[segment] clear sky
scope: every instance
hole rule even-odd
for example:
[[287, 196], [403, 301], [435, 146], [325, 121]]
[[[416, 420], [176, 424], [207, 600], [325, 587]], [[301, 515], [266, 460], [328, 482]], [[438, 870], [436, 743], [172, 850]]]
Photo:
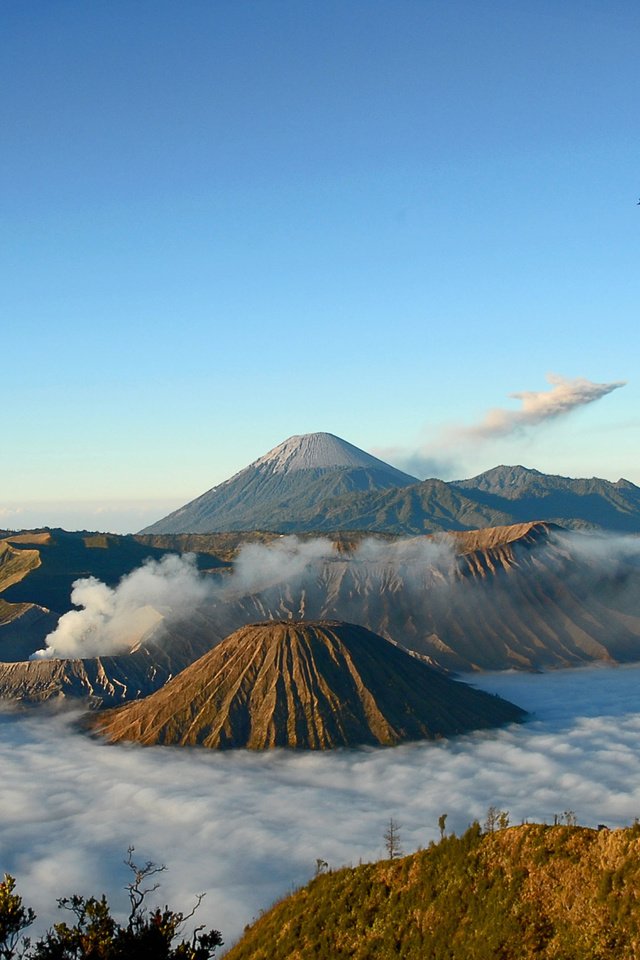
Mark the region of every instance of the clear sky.
[[[3, 241], [0, 262], [3, 396], [0, 526], [56, 525], [133, 531], [226, 478], [292, 434], [326, 430], [402, 466], [421, 460], [422, 475], [469, 476], [500, 463], [520, 463], [552, 473], [640, 481], [639, 304], [640, 198], [640, 8], [636, 1], [554, 0], [181, 0], [4, 0], [0, 5], [0, 120]], [[542, 416], [490, 437], [475, 429], [492, 409], [516, 412], [522, 404], [510, 394], [551, 392], [546, 374], [621, 386], [560, 416]]]

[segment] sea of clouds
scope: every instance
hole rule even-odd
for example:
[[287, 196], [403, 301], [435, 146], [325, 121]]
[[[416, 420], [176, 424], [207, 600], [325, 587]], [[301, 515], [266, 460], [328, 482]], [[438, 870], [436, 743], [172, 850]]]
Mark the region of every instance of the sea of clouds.
[[384, 856], [383, 832], [390, 816], [397, 820], [405, 853], [438, 838], [438, 816], [448, 813], [447, 827], [460, 833], [474, 818], [482, 821], [490, 804], [509, 811], [512, 824], [525, 819], [553, 821], [554, 815], [571, 809], [582, 824], [625, 825], [640, 815], [640, 665], [611, 668], [597, 667], [538, 675], [503, 673], [474, 677], [475, 685], [513, 700], [534, 713], [528, 724], [443, 741], [388, 748], [296, 753], [282, 751], [217, 753], [199, 749], [107, 745], [76, 732], [73, 713], [4, 710], [0, 715], [0, 870], [15, 874], [22, 897], [37, 910], [41, 930], [56, 919], [55, 899], [75, 892], [107, 894], [116, 911], [125, 914], [127, 871], [122, 861], [131, 843], [140, 861], [151, 860], [169, 865], [154, 902], [188, 910], [196, 893], [208, 892], [198, 916], [202, 922], [220, 929], [228, 946], [259, 911], [311, 877], [318, 857], [335, 867]]

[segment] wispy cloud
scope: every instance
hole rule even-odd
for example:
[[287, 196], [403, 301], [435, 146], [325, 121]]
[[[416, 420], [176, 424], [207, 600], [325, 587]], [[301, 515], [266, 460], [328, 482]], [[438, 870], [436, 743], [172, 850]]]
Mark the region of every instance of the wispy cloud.
[[624, 386], [626, 381], [597, 383], [584, 378], [568, 378], [550, 372], [546, 377], [551, 388], [546, 390], [513, 392], [509, 397], [520, 402], [518, 409], [494, 408], [487, 411], [477, 423], [468, 425], [455, 423], [443, 428], [435, 439], [419, 444], [413, 449], [394, 447], [375, 450], [376, 454], [418, 477], [438, 477], [445, 478], [460, 474], [469, 443], [476, 447], [489, 442], [521, 434], [567, 416]]
[[131, 842], [142, 860], [151, 859], [169, 864], [157, 899], [185, 909], [198, 891], [208, 891], [198, 920], [221, 929], [228, 945], [259, 911], [311, 876], [317, 856], [334, 866], [382, 857], [384, 824], [392, 815], [400, 822], [402, 844], [407, 853], [436, 839], [439, 814], [448, 813], [447, 825], [460, 833], [474, 817], [482, 819], [490, 804], [509, 810], [514, 824], [525, 818], [552, 821], [553, 815], [572, 808], [582, 824], [624, 825], [637, 816], [640, 791], [640, 717], [637, 700], [640, 666], [562, 671], [540, 676], [513, 674], [474, 677], [476, 684], [518, 702], [537, 714], [529, 724], [450, 740], [383, 749], [341, 750], [330, 754], [246, 751], [219, 753], [196, 749], [105, 745], [75, 732], [70, 716], [37, 713], [0, 715], [0, 765], [3, 772], [0, 793], [0, 869], [17, 874], [20, 894], [35, 907], [42, 927], [57, 919], [54, 898], [76, 892], [107, 893], [118, 911], [126, 911], [122, 858]]
[[24, 512], [22, 507], [13, 506], [9, 507], [5, 506], [0, 506], [0, 519], [6, 519], [18, 516]]
[[625, 385], [625, 380], [608, 383], [596, 383], [583, 378], [568, 379], [556, 374], [549, 373], [546, 378], [552, 389], [540, 391], [524, 391], [510, 394], [511, 398], [519, 400], [522, 406], [517, 410], [497, 408], [489, 410], [478, 424], [467, 427], [453, 428], [452, 436], [458, 435], [462, 438], [481, 440], [507, 436], [530, 427], [538, 426], [556, 418], [565, 416], [576, 410], [600, 399], [615, 390]]

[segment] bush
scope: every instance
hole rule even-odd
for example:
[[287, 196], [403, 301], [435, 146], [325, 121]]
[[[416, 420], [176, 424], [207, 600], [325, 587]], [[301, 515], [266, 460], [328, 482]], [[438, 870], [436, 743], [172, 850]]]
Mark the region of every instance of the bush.
[[68, 911], [74, 920], [58, 923], [33, 945], [23, 933], [34, 921], [35, 915], [32, 909], [24, 907], [20, 896], [15, 893], [15, 879], [7, 874], [0, 886], [0, 959], [9, 960], [14, 957], [22, 957], [26, 960], [161, 960], [210, 960], [223, 942], [219, 930], [205, 931], [203, 926], [197, 927], [189, 939], [180, 939], [186, 921], [193, 917], [204, 896], [199, 896], [193, 909], [186, 915], [169, 907], [148, 909], [145, 904], [147, 896], [158, 889], [158, 883], [146, 887], [147, 882], [166, 868], [149, 861], [140, 867], [132, 860], [133, 848], [129, 848], [126, 863], [134, 876], [126, 886], [130, 902], [130, 913], [126, 925], [121, 925], [113, 918], [105, 895], [99, 898], [76, 895], [58, 900], [59, 908]]

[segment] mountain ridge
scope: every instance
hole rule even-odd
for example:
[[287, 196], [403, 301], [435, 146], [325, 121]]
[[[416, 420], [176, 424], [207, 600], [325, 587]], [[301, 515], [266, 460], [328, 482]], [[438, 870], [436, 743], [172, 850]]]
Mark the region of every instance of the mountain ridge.
[[281, 533], [333, 533], [342, 530], [359, 530], [408, 536], [513, 524], [537, 519], [577, 529], [606, 529], [624, 533], [640, 533], [640, 488], [621, 477], [616, 483], [598, 478], [577, 479], [545, 474], [530, 467], [500, 465], [467, 480], [445, 481], [435, 478], [419, 481], [333, 435], [318, 433], [291, 437], [230, 478], [139, 532], [143, 534], [191, 534], [259, 530]]
[[232, 476], [171, 513], [166, 517], [144, 528], [140, 533], [210, 533], [217, 523], [224, 530], [270, 529], [284, 513], [293, 518], [313, 504], [319, 504], [351, 492], [394, 488], [415, 483], [416, 479], [332, 434], [317, 433], [292, 436]]

